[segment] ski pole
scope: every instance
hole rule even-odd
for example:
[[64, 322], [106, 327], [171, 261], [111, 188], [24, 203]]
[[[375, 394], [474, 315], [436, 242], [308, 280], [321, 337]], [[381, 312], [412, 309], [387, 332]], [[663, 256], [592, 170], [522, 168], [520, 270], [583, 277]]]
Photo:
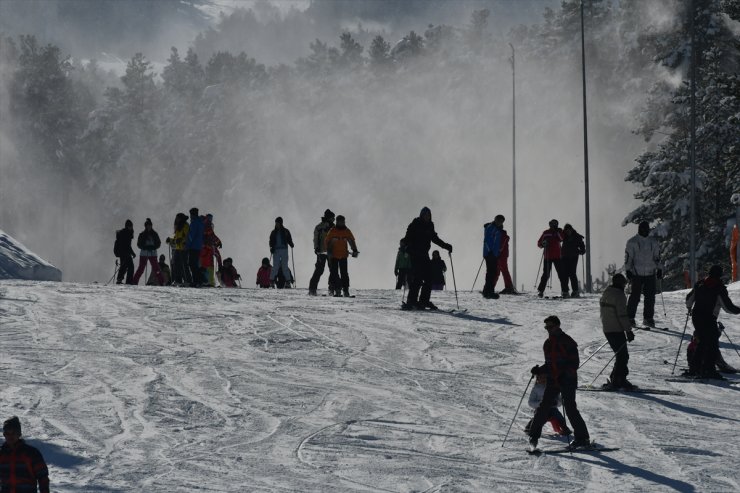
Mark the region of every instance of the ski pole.
[[292, 273], [294, 288], [297, 288], [297, 284], [295, 271], [295, 267], [294, 250], [292, 246], [291, 248], [291, 259], [293, 267], [293, 273]]
[[474, 290], [474, 288], [478, 278], [483, 265], [485, 259], [482, 259], [481, 262], [480, 266], [476, 275], [475, 278], [473, 285], [471, 288], [471, 294]]
[[627, 341], [625, 341], [619, 349], [619, 350], [614, 353], [614, 354], [607, 363], [602, 369], [596, 376], [588, 386], [592, 388], [593, 384], [609, 365], [614, 359], [621, 350], [627, 345]]
[[718, 324], [718, 325], [727, 338], [730, 343], [731, 344], [738, 355], [740, 358], [740, 353], [737, 348], [729, 337], [729, 336], [726, 331], [723, 324], [719, 323]]
[[661, 298], [662, 304], [664, 311], [664, 317], [668, 318], [667, 317], [667, 315], [666, 311], [664, 298], [663, 294], [662, 277], [660, 280]]
[[532, 374], [523, 393], [515, 412], [509, 427], [502, 443], [501, 447], [503, 447], [507, 439], [516, 417], [529, 387], [534, 377]]
[[114, 272], [112, 276], [109, 280], [109, 281], [105, 283], [106, 286], [112, 282], [116, 275], [118, 271], [118, 267], [119, 263], [117, 258], [115, 262]]
[[453, 282], [455, 293], [457, 309], [459, 310], [459, 303], [456, 285], [455, 275], [454, 272], [454, 265], [452, 259], [451, 253], [449, 250], [448, 253], [450, 260], [451, 269], [453, 277]]
[[677, 362], [680, 352], [683, 340], [686, 332], [687, 326], [691, 312], [687, 311], [686, 321], [680, 342], [679, 346], [671, 373], [672, 376], [674, 373]]
[[580, 365], [578, 368], [579, 369], [584, 366], [587, 362], [603, 349], [604, 346], [608, 344], [609, 341], [608, 340], [603, 344], [591, 355], [584, 361]]
[[537, 289], [537, 281], [539, 277], [540, 270], [541, 270], [544, 258], [544, 253], [545, 255], [544, 248], [543, 251], [539, 265], [536, 277], [534, 283], [534, 288]]

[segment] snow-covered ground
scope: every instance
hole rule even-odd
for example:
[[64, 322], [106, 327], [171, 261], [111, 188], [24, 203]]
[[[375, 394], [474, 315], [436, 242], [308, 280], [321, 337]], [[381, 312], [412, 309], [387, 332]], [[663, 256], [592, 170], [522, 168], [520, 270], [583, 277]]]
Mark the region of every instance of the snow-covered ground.
[[[460, 293], [460, 305], [470, 309], [467, 314], [400, 312], [400, 290], [359, 291], [356, 299], [307, 297], [304, 290], [206, 290], [13, 281], [0, 281], [0, 331], [2, 335], [0, 417], [20, 416], [26, 437], [43, 451], [50, 465], [53, 491], [167, 492], [204, 491], [389, 491], [394, 492], [575, 491], [739, 491], [740, 382], [715, 384], [666, 382], [685, 322], [684, 293], [666, 293], [667, 321], [658, 299], [658, 320], [671, 330], [640, 332], [631, 346], [630, 379], [639, 386], [685, 390], [685, 396], [578, 393], [578, 402], [593, 439], [618, 451], [601, 454], [526, 455], [523, 428], [532, 411], [524, 403], [505, 448], [500, 445], [529, 377], [529, 368], [542, 361], [543, 317], [558, 314], [565, 330], [578, 341], [583, 361], [604, 342], [598, 318], [598, 299], [542, 300], [529, 296], [484, 300], [478, 294]], [[606, 349], [587, 362], [580, 372], [581, 385], [589, 383], [612, 356]], [[740, 342], [740, 320], [722, 315], [730, 337]], [[729, 364], [740, 367], [740, 359], [724, 337], [721, 348]], [[444, 292], [432, 298], [442, 307], [454, 307], [454, 293]], [[542, 448], [562, 446], [546, 427]]]

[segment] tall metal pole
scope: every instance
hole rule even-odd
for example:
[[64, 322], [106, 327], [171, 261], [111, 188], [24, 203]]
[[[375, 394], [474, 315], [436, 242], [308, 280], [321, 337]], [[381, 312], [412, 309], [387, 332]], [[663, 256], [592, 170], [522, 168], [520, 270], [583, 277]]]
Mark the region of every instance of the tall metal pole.
[[583, 98], [583, 125], [584, 147], [584, 174], [585, 196], [585, 220], [586, 272], [586, 279], [584, 279], [585, 291], [591, 293], [591, 265], [590, 232], [590, 215], [589, 192], [588, 142], [586, 83], [585, 40], [584, 15], [584, 0], [581, 0], [581, 34], [582, 56], [582, 76]]
[[513, 45], [509, 43], [512, 53], [511, 57], [512, 75], [512, 226], [511, 247], [513, 274], [512, 284], [517, 287], [517, 281], [516, 230], [516, 106], [515, 77], [515, 51]]
[[691, 185], [690, 194], [690, 250], [689, 254], [690, 264], [689, 266], [691, 283], [692, 287], [696, 282], [696, 232], [695, 228], [696, 222], [696, 201], [695, 197], [696, 181], [696, 164], [695, 162], [696, 140], [696, 68], [697, 62], [695, 28], [695, 2], [692, 0], [690, 6], [691, 55], [690, 66], [691, 64], [690, 85], [690, 152]]

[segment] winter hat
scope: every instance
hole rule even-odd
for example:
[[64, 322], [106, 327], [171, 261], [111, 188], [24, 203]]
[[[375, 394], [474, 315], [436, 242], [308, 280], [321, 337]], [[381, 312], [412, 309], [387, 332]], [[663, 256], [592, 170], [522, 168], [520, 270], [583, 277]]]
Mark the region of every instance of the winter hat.
[[620, 273], [616, 273], [612, 278], [612, 285], [615, 286], [623, 288], [626, 284], [627, 281], [624, 275]]
[[165, 256], [164, 254], [160, 254], [159, 258], [159, 262], [162, 263], [166, 262], [165, 261]]
[[559, 224], [559, 222], [555, 219], [551, 219], [548, 224], [549, 224], [550, 228], [551, 227], [557, 228]]
[[715, 264], [710, 268], [709, 273], [709, 277], [718, 278], [722, 276], [723, 272], [723, 268], [719, 265]]
[[503, 215], [499, 214], [495, 216], [494, 221], [499, 221], [497, 220], [504, 221], [505, 221], [505, 217]]
[[191, 216], [198, 216], [199, 212], [199, 209], [195, 207], [194, 207], [190, 209], [189, 212]]
[[549, 322], [556, 326], [560, 326], [561, 323], [559, 318], [555, 315], [551, 315], [544, 319], [544, 323], [547, 324]]
[[209, 222], [213, 223], [213, 214], [210, 213], [206, 215], [206, 217], [209, 221]]
[[425, 206], [425, 207], [422, 208], [420, 212], [420, 217], [427, 213], [431, 215], [431, 211], [430, 208], [429, 208]]
[[566, 230], [573, 230], [573, 228], [571, 224], [567, 223], [565, 224], [563, 229]]
[[233, 263], [233, 259], [230, 257], [226, 258], [223, 262], [225, 264], [229, 264]]
[[146, 220], [144, 224], [145, 224], [145, 226], [147, 225], [152, 226], [152, 222], [150, 218], [146, 218]]
[[339, 222], [343, 222], [345, 221], [345, 217], [343, 215], [340, 215], [336, 216], [336, 221]]
[[323, 217], [327, 219], [334, 218], [335, 216], [335, 215], [330, 209], [326, 209]]
[[266, 257], [262, 259], [262, 265], [269, 265], [270, 261], [269, 258]]
[[21, 424], [19, 418], [15, 416], [6, 420], [3, 426], [3, 431], [15, 430], [20, 436], [21, 432]]
[[133, 224], [131, 220], [129, 219], [128, 218], [125, 222], [125, 228], [132, 227], [133, 227]]
[[283, 224], [283, 220], [282, 217], [278, 217], [275, 219], [275, 223]]

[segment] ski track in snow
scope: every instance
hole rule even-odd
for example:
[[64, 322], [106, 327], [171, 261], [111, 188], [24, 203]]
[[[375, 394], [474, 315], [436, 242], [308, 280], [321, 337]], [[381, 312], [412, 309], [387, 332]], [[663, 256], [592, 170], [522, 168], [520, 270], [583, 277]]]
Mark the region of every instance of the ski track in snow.
[[[0, 392], [2, 417], [20, 416], [26, 437], [43, 451], [50, 466], [53, 491], [323, 491], [449, 492], [454, 491], [739, 491], [740, 380], [714, 385], [667, 382], [685, 322], [684, 293], [665, 293], [668, 320], [657, 317], [670, 331], [638, 331], [630, 349], [630, 380], [645, 387], [682, 389], [684, 396], [579, 392], [577, 402], [594, 440], [619, 451], [597, 454], [526, 455], [523, 426], [533, 413], [525, 399], [504, 448], [501, 443], [529, 377], [529, 367], [542, 363], [543, 319], [552, 313], [560, 316], [565, 330], [578, 342], [583, 362], [603, 344], [596, 297], [567, 300], [543, 300], [528, 296], [483, 300], [478, 294], [458, 293], [466, 313], [400, 312], [397, 290], [360, 290], [356, 299], [306, 296], [305, 290], [207, 290], [0, 281], [0, 329], [5, 339], [0, 364], [5, 384]], [[587, 385], [613, 356], [607, 345], [579, 370], [580, 385]], [[541, 447], [563, 447], [564, 439], [551, 435], [546, 424]], [[455, 307], [453, 292], [433, 293], [440, 307]], [[740, 367], [735, 351], [723, 339], [721, 347], [728, 363]], [[724, 323], [735, 341], [740, 324], [724, 315]], [[685, 366], [685, 342], [678, 366]], [[595, 384], [605, 381], [609, 367]]]

